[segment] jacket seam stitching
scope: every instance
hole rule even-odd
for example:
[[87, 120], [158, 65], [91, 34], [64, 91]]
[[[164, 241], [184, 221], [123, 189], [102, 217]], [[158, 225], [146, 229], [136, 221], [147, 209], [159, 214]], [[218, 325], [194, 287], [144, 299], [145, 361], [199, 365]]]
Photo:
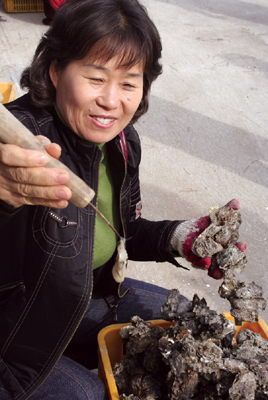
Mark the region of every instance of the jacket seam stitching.
[[[41, 275], [36, 286], [34, 291], [23, 312], [17, 323], [14, 327], [12, 331], [6, 341], [3, 347], [1, 354], [3, 358], [12, 340], [17, 333], [19, 329], [27, 315], [37, 295], [49, 269], [50, 264], [49, 262], [51, 257], [50, 257], [47, 262], [46, 264], [46, 268]], [[51, 254], [50, 256], [52, 256], [52, 252]]]
[[[83, 306], [86, 298], [85, 296], [86, 290], [88, 286], [89, 285], [85, 284], [83, 293], [81, 297], [81, 299], [76, 309], [73, 313], [73, 315], [61, 336], [54, 348], [54, 350], [43, 367], [42, 369], [31, 383], [27, 386], [25, 390], [32, 388], [35, 383], [42, 375], [50, 366], [50, 361], [53, 357], [59, 346], [62, 341], [63, 343], [63, 339], [66, 335], [66, 332], [69, 331], [74, 324], [74, 316], [78, 313], [79, 313]], [[87, 268], [87, 273], [85, 281], [86, 283], [88, 280], [88, 274], [89, 272]]]
[[[32, 382], [24, 389], [26, 390], [31, 389], [38, 380], [43, 374], [45, 372], [50, 368], [51, 360], [62, 342], [63, 342], [67, 332], [69, 331], [74, 324], [74, 318], [72, 317], [69, 322], [68, 324], [54, 348], [54, 350], [51, 354], [47, 361], [44, 365], [43, 367]], [[76, 309], [73, 313], [73, 316], [77, 315], [77, 313], [79, 313], [83, 306], [85, 298], [81, 297], [81, 300], [78, 305]], [[85, 284], [84, 291], [83, 296], [84, 296], [86, 286]]]

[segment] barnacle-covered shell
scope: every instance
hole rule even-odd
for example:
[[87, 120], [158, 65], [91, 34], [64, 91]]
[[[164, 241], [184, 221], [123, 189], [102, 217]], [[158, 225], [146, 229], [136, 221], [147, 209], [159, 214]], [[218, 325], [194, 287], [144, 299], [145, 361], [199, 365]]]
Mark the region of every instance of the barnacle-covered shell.
[[[127, 352], [125, 358], [115, 366], [114, 374], [121, 400], [147, 400], [151, 399], [172, 400], [231, 400], [246, 399], [267, 400], [268, 388], [268, 341], [262, 338], [258, 333], [247, 330], [241, 330], [237, 336], [237, 345], [233, 347], [234, 337], [236, 329], [232, 321], [228, 321], [224, 316], [209, 308], [205, 300], [200, 298], [195, 294], [192, 301], [187, 305], [185, 314], [180, 312], [180, 305], [184, 303], [184, 299], [177, 289], [171, 289], [165, 303], [162, 307], [163, 314], [169, 318], [173, 315], [174, 321], [167, 330], [144, 321], [137, 316], [132, 318], [132, 324], [121, 329], [121, 333]], [[240, 287], [241, 292], [247, 297], [247, 289]], [[261, 293], [256, 288], [256, 296]]]
[[231, 314], [235, 319], [236, 325], [241, 325], [243, 321], [253, 322], [257, 322], [260, 311], [265, 309], [267, 303], [260, 293], [256, 294], [258, 292], [257, 285], [253, 282], [247, 285], [243, 283], [243, 289], [237, 279], [239, 275], [244, 269], [247, 263], [247, 259], [245, 253], [236, 246], [237, 241], [239, 236], [238, 232], [242, 221], [240, 212], [231, 208], [224, 207], [217, 210], [217, 207], [212, 211], [214, 216], [211, 223], [207, 229], [203, 231], [193, 243], [192, 247], [192, 251], [200, 257], [211, 257], [211, 262], [210, 271], [217, 269], [221, 270], [223, 274], [223, 281], [219, 289], [219, 294], [222, 298], [226, 298], [231, 303]]

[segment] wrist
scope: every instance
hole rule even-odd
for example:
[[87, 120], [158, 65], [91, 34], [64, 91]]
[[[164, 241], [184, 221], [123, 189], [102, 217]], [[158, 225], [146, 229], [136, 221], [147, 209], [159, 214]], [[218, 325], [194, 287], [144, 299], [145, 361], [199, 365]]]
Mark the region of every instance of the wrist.
[[171, 237], [170, 243], [172, 250], [173, 251], [178, 252], [181, 257], [185, 258], [185, 246], [187, 247], [191, 247], [192, 243], [186, 243], [188, 242], [187, 237], [191, 231], [196, 231], [196, 225], [197, 219], [192, 219], [194, 220], [188, 220], [183, 222], [179, 225], [177, 227], [174, 231]]

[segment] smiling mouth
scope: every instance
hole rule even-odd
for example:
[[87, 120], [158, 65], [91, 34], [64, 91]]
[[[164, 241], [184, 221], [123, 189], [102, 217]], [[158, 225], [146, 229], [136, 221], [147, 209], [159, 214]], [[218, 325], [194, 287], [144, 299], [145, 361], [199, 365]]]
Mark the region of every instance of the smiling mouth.
[[114, 121], [115, 121], [115, 118], [112, 119], [112, 118], [95, 117], [94, 117], [92, 117], [100, 123], [106, 125], [108, 125]]

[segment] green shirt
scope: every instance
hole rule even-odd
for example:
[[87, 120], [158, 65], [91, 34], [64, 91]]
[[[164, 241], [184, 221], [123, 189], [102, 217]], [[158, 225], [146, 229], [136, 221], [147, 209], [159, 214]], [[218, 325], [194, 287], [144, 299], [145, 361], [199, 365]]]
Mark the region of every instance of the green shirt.
[[[114, 192], [114, 188], [112, 182], [112, 178], [110, 168], [109, 168], [106, 144], [99, 144], [100, 149], [102, 150], [103, 154], [99, 170], [99, 178], [97, 198], [97, 206], [100, 212], [104, 215], [114, 228], [118, 231], [120, 223], [119, 209]], [[95, 236], [94, 245], [93, 264], [93, 268], [96, 268], [102, 265], [110, 259], [116, 249], [118, 237], [102, 218], [97, 213], [96, 217]]]

